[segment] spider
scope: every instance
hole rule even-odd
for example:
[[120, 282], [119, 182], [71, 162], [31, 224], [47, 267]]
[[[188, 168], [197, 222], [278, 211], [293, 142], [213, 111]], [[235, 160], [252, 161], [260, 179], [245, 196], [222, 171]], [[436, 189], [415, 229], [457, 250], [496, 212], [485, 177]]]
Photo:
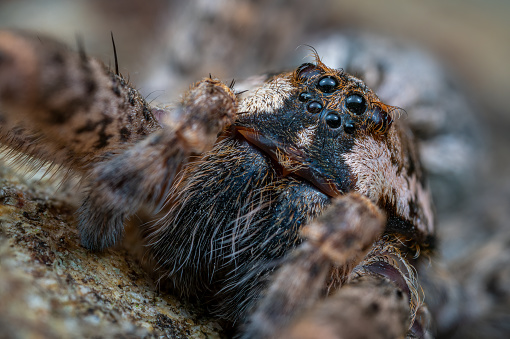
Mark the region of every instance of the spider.
[[125, 220], [146, 204], [163, 214], [150, 226], [141, 226], [156, 273], [183, 297], [199, 299], [211, 313], [235, 325], [238, 336], [245, 338], [284, 338], [429, 337], [428, 316], [416, 271], [417, 264], [434, 253], [434, 214], [413, 137], [404, 120], [396, 119], [400, 109], [383, 104], [361, 80], [323, 64], [316, 52], [314, 62], [274, 76], [255, 89], [243, 94], [211, 77], [194, 84], [175, 107], [150, 105], [120, 74], [80, 51], [74, 53], [58, 42], [19, 31], [1, 31], [0, 36], [0, 141], [15, 151], [64, 168], [82, 177], [83, 196], [78, 223], [82, 245], [97, 252], [121, 242]]

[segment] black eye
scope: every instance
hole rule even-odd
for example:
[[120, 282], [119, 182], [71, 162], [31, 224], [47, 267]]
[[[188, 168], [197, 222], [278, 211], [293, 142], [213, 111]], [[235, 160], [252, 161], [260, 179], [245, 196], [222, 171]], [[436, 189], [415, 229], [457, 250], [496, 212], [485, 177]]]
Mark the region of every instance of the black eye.
[[355, 131], [355, 126], [353, 121], [349, 119], [344, 123], [344, 131], [348, 134], [353, 134]]
[[323, 107], [321, 103], [317, 101], [313, 101], [309, 103], [308, 103], [306, 107], [308, 111], [308, 112], [313, 113], [319, 113], [322, 109]]
[[331, 93], [335, 91], [338, 86], [338, 81], [335, 77], [331, 76], [323, 76], [319, 81], [317, 85], [317, 88], [321, 91], [325, 93]]
[[366, 100], [360, 95], [356, 94], [352, 94], [346, 98], [345, 103], [346, 108], [352, 113], [356, 115], [360, 115], [366, 112], [367, 106]]
[[387, 132], [393, 121], [393, 120], [389, 114], [378, 107], [375, 107], [372, 113], [367, 122], [369, 124], [369, 128], [374, 132], [378, 134], [383, 134]]
[[332, 111], [334, 112], [330, 112], [325, 116], [325, 120], [328, 126], [331, 128], [335, 129], [341, 126], [341, 119], [340, 115], [336, 112]]
[[295, 73], [297, 79], [305, 79], [310, 77], [316, 74], [320, 71], [317, 66], [311, 63], [305, 63], [298, 67]]
[[299, 94], [298, 99], [299, 101], [304, 102], [305, 102], [311, 99], [312, 97], [313, 96], [309, 93], [307, 92], [303, 92]]

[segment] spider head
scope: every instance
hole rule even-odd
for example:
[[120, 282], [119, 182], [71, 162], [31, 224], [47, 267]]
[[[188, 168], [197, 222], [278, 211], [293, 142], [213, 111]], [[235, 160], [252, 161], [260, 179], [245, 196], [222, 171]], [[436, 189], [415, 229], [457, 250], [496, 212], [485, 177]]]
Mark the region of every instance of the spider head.
[[330, 69], [317, 59], [316, 63], [306, 63], [300, 66], [293, 72], [277, 76], [255, 91], [252, 95], [241, 102], [239, 116], [235, 125], [236, 131], [249, 142], [271, 157], [281, 168], [284, 175], [293, 174], [307, 180], [328, 196], [333, 197], [354, 189], [356, 179], [344, 160], [343, 155], [351, 150], [356, 138], [369, 135], [375, 138], [385, 138], [393, 122], [390, 114], [392, 107], [383, 104], [376, 96], [362, 81], [339, 70]]
[[330, 69], [318, 59], [315, 64], [306, 63], [298, 67], [292, 74], [292, 82], [298, 90], [297, 96], [298, 108], [316, 116], [325, 127], [325, 134], [329, 133], [339, 136], [343, 134], [355, 137], [359, 134], [385, 135], [393, 122], [390, 112], [395, 108], [383, 104], [367, 86], [360, 80], [339, 70]]

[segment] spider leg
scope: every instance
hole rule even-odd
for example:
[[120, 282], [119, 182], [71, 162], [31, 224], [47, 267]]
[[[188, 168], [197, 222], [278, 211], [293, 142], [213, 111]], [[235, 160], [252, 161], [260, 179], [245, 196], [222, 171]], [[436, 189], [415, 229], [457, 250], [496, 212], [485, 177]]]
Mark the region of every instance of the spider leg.
[[[423, 302], [423, 298], [422, 289], [417, 278], [415, 265], [417, 257], [413, 257], [401, 250], [401, 240], [396, 236], [392, 234], [385, 234], [382, 238], [375, 242], [373, 247], [369, 253], [358, 266], [354, 268], [347, 280], [349, 284], [354, 283], [355, 285], [360, 278], [369, 277], [378, 280], [387, 280], [391, 282], [393, 286], [392, 293], [402, 294], [406, 296], [406, 320], [403, 324], [407, 324], [403, 333], [407, 339], [416, 338], [420, 338], [427, 339], [432, 337], [430, 330], [430, 315], [427, 307]], [[391, 314], [389, 309], [379, 315], [379, 321], [374, 321], [376, 322], [391, 324], [387, 329], [394, 332], [397, 324], [391, 323], [391, 319], [398, 319], [398, 310], [396, 306], [392, 306], [394, 314]], [[375, 333], [376, 329], [368, 329], [370, 333]], [[383, 294], [378, 293], [378, 298], [382, 300]]]
[[360, 277], [355, 279], [328, 298], [318, 303], [304, 314], [296, 319], [285, 331], [278, 336], [281, 338], [306, 339], [319, 338], [350, 338], [354, 339], [369, 338], [402, 338], [408, 330], [409, 322], [409, 305], [404, 293], [388, 280], [380, 276], [369, 275]]
[[135, 213], [142, 204], [156, 202], [164, 198], [165, 191], [170, 187], [175, 176], [181, 166], [190, 156], [199, 154], [212, 146], [223, 127], [233, 122], [236, 106], [236, 96], [228, 87], [217, 80], [206, 78], [194, 86], [184, 97], [181, 103], [173, 112], [177, 120], [173, 127], [168, 127], [156, 132], [110, 160], [97, 164], [91, 173], [86, 197], [80, 209], [79, 226], [82, 244], [87, 248], [99, 250], [112, 245], [122, 236], [124, 219]]
[[[430, 325], [430, 315], [425, 304], [416, 305], [414, 298], [409, 290], [416, 281], [412, 281], [410, 287], [406, 282], [402, 273], [397, 273], [397, 269], [391, 266], [383, 267], [387, 263], [382, 261], [383, 265], [375, 270], [365, 259], [349, 275], [344, 286], [330, 295], [327, 299], [321, 300], [295, 319], [287, 328], [278, 334], [279, 338], [305, 339], [310, 338], [400, 338], [413, 339], [418, 338], [429, 339], [433, 337], [429, 329]], [[374, 247], [378, 247], [377, 243]]]
[[[302, 229], [301, 234], [308, 239], [295, 250], [277, 270], [274, 274], [268, 288], [263, 292], [262, 296], [244, 329], [243, 338], [274, 338], [283, 336], [282, 331], [303, 313], [319, 301], [327, 292], [327, 278], [331, 273], [333, 263], [342, 269], [341, 275], [346, 278], [351, 271], [363, 258], [369, 251], [375, 242], [381, 235], [384, 229], [385, 219], [380, 210], [366, 198], [356, 193], [351, 193], [333, 200], [331, 206], [316, 220]], [[345, 309], [347, 305], [341, 305], [340, 310]]]
[[[234, 120], [237, 98], [229, 87], [214, 79], [206, 79], [192, 87], [175, 110], [151, 107], [137, 90], [99, 61], [71, 51], [58, 42], [17, 31], [0, 31], [0, 141], [10, 149], [33, 157], [38, 161], [56, 163], [81, 173], [87, 180], [86, 197], [80, 209], [79, 227], [83, 246], [92, 249], [101, 249], [113, 245], [122, 235], [124, 218], [135, 213], [142, 204], [154, 201], [170, 184], [181, 163], [190, 156], [198, 154], [211, 147], [222, 128]], [[161, 120], [155, 117], [161, 112]], [[170, 117], [177, 121], [169, 121]]]
[[113, 73], [99, 61], [71, 51], [63, 45], [50, 39], [42, 38], [19, 31], [0, 31], [0, 141], [17, 150], [44, 161], [56, 162], [80, 172], [88, 170], [90, 164], [97, 162], [140, 139], [161, 128], [145, 99], [120, 76]]

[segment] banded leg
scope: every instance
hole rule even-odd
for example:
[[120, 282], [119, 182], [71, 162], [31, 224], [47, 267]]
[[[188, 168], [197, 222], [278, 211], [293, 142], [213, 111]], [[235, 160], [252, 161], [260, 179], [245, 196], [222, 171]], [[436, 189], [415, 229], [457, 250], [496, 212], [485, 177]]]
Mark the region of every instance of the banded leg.
[[16, 31], [0, 31], [0, 141], [8, 146], [44, 161], [57, 162], [75, 170], [82, 171], [92, 163], [102, 160], [104, 156], [113, 153], [161, 128], [151, 109], [143, 97], [120, 76], [113, 73], [99, 61], [88, 57], [82, 52], [77, 54], [55, 41]]
[[278, 338], [307, 339], [318, 338], [383, 338], [431, 339], [432, 335], [428, 330], [430, 318], [427, 308], [423, 304], [415, 305], [408, 286], [400, 272], [394, 266], [385, 266], [385, 261], [383, 265], [377, 269], [361, 264], [353, 270], [344, 286], [327, 298], [318, 302], [303, 314], [295, 319], [290, 326], [278, 334]]
[[[232, 90], [217, 80], [206, 79], [192, 88], [175, 110], [171, 111], [150, 107], [140, 94], [119, 75], [113, 73], [100, 62], [81, 53], [71, 52], [64, 46], [52, 40], [12, 31], [0, 31], [0, 142], [12, 149], [32, 156], [44, 162], [57, 163], [84, 174], [88, 180], [87, 196], [80, 210], [79, 228], [81, 232], [83, 245], [92, 249], [101, 249], [114, 244], [122, 235], [124, 218], [134, 213], [147, 200], [157, 199], [162, 191], [170, 185], [181, 163], [191, 155], [200, 153], [210, 147], [223, 127], [234, 120], [237, 100]], [[170, 115], [178, 121], [158, 122], [155, 113], [163, 112], [162, 121]]]
[[[336, 198], [331, 205], [320, 218], [303, 228], [302, 235], [308, 239], [282, 265], [274, 274], [273, 278], [244, 329], [243, 338], [279, 338], [287, 334], [288, 326], [327, 293], [327, 279], [332, 273], [332, 265], [339, 267], [335, 275], [346, 278], [354, 267], [358, 264], [371, 248], [373, 244], [381, 235], [384, 229], [385, 219], [380, 210], [367, 199], [356, 193], [353, 193]], [[348, 307], [343, 304], [342, 309]]]
[[[357, 280], [362, 277], [375, 277], [380, 280], [388, 280], [394, 285], [393, 290], [404, 294], [407, 305], [407, 323], [409, 325], [405, 334], [406, 339], [417, 338], [427, 339], [431, 338], [430, 327], [430, 316], [427, 306], [423, 303], [422, 290], [417, 278], [415, 265], [418, 253], [411, 253], [403, 250], [410, 245], [403, 245], [405, 240], [394, 234], [385, 234], [382, 239], [378, 240], [369, 253], [358, 266], [354, 268], [348, 279], [349, 282]], [[386, 312], [381, 314], [383, 318], [391, 313]], [[392, 328], [396, 328], [393, 323]]]
[[181, 165], [192, 155], [197, 155], [212, 147], [220, 131], [227, 125], [232, 123], [235, 116], [237, 100], [231, 89], [218, 81], [211, 79], [205, 79], [190, 90], [173, 113], [178, 119], [173, 128], [165, 128], [151, 135], [112, 159], [98, 164], [93, 170], [90, 177], [90, 184], [87, 189], [87, 196], [80, 208], [79, 227], [83, 246], [91, 249], [100, 250], [113, 245], [122, 236], [124, 219], [136, 212], [143, 203], [157, 201], [170, 186]]
[[320, 338], [335, 339], [347, 338], [351, 339], [374, 338], [385, 338], [389, 339], [402, 338], [409, 327], [409, 305], [405, 294], [386, 278], [374, 275], [370, 275], [357, 278], [339, 290], [330, 297], [318, 303], [304, 314], [296, 319], [279, 337], [291, 339], [307, 339]]
[[336, 199], [323, 215], [302, 230], [302, 234], [307, 240], [296, 250], [296, 255], [288, 259], [276, 272], [273, 279], [251, 317], [243, 335], [247, 338], [370, 338], [431, 338], [427, 328], [428, 314], [425, 306], [421, 304], [416, 294], [419, 288], [411, 265], [404, 254], [399, 252], [399, 239], [391, 240], [392, 235], [386, 234], [381, 238], [386, 223], [379, 209], [367, 199], [354, 192]]

